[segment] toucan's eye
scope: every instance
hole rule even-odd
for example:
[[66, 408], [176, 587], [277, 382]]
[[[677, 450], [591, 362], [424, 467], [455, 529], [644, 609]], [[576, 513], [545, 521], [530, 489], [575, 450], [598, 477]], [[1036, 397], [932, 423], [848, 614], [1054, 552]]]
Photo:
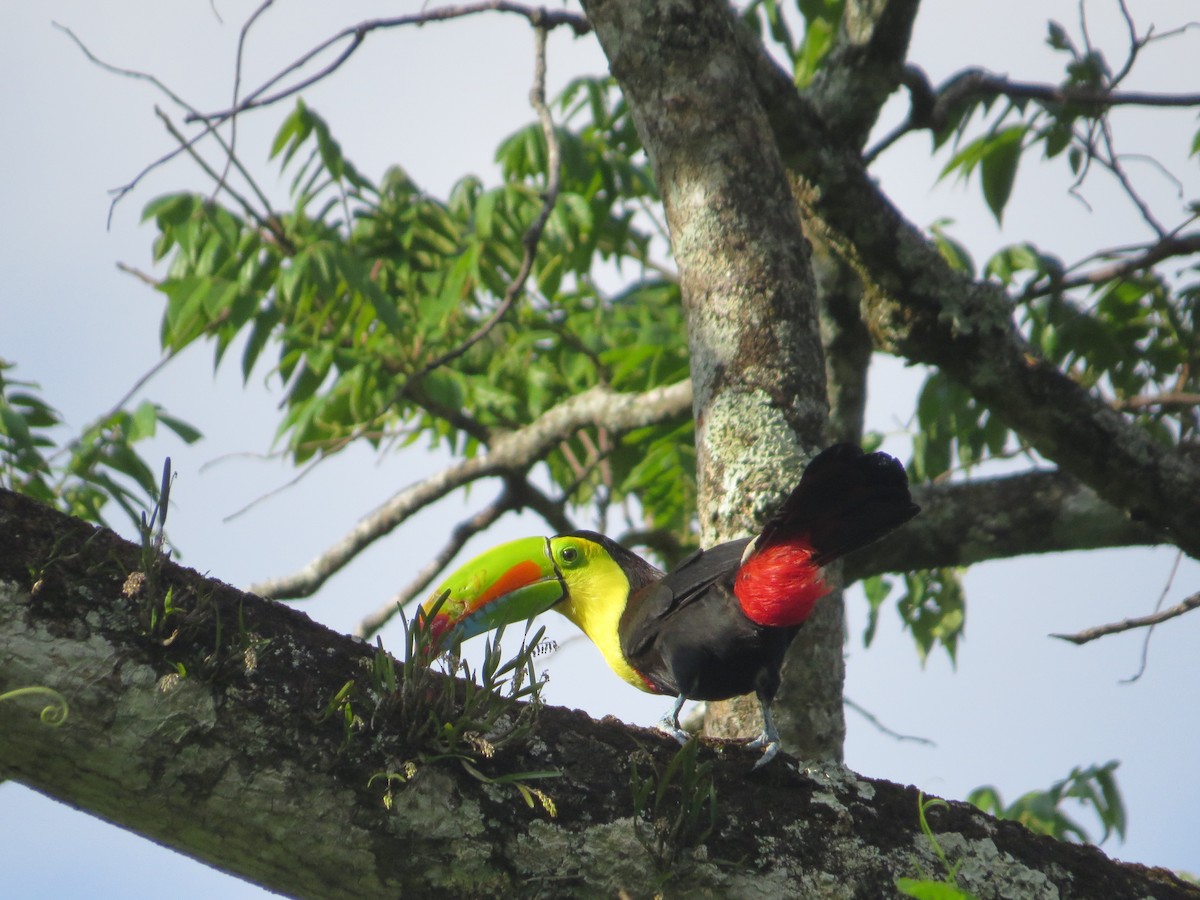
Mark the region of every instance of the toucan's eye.
[[580, 555], [578, 548], [574, 546], [566, 546], [561, 549], [560, 554], [560, 560], [567, 565], [573, 565], [579, 561]]

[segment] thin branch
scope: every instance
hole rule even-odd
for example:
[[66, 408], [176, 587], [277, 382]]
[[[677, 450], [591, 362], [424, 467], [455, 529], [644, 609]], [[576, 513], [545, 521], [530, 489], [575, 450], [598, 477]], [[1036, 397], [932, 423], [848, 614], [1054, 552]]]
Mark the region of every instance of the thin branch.
[[[911, 131], [942, 128], [954, 109], [975, 99], [1002, 96], [1012, 100], [1034, 100], [1043, 104], [1090, 106], [1108, 108], [1127, 106], [1166, 108], [1186, 108], [1200, 106], [1200, 93], [1185, 93], [1179, 94], [1086, 88], [1017, 81], [976, 68], [967, 69], [949, 78], [935, 94], [925, 83], [923, 91], [920, 82], [925, 77], [910, 65], [903, 80], [912, 97], [912, 111], [907, 120], [883, 137], [863, 155], [868, 165], [901, 137]], [[931, 95], [935, 98], [932, 104], [926, 102]]]
[[1166, 410], [1181, 410], [1200, 406], [1200, 394], [1173, 391], [1150, 396], [1137, 396], [1114, 401], [1114, 407], [1121, 410], [1133, 411], [1156, 407]]
[[1101, 132], [1108, 158], [1097, 157], [1099, 162], [1115, 177], [1129, 199], [1137, 208], [1143, 220], [1156, 234], [1161, 242], [1169, 236], [1169, 230], [1158, 221], [1147, 203], [1136, 191], [1122, 165], [1120, 156], [1116, 153], [1113, 141], [1112, 130], [1106, 118], [1101, 124]]
[[[367, 34], [374, 31], [460, 18], [485, 12], [513, 13], [525, 17], [536, 29], [547, 30], [563, 25], [571, 27], [578, 37], [591, 32], [591, 25], [584, 16], [563, 10], [551, 10], [500, 0], [484, 0], [484, 2], [448, 6], [397, 17], [366, 20], [338, 32], [315, 46], [252, 92], [238, 106], [206, 115], [197, 114], [196, 118], [212, 122], [221, 122], [239, 112], [270, 105], [295, 94], [341, 67], [362, 44]], [[350, 44], [337, 58], [314, 75], [268, 96], [263, 96], [289, 75], [302, 69], [327, 50], [349, 38]]]
[[[230, 162], [246, 180], [269, 216], [271, 207], [264, 194], [234, 154], [231, 146], [227, 145], [212, 125], [206, 123], [202, 132], [190, 138], [184, 138], [174, 127], [166, 116], [156, 106], [156, 112], [163, 120], [178, 143], [176, 149], [164, 155], [143, 169], [128, 183], [112, 191], [113, 199], [109, 206], [108, 223], [110, 227], [115, 206], [150, 172], [185, 152], [193, 156], [216, 181], [218, 190], [222, 188], [242, 204], [247, 213], [286, 245], [284, 236], [261, 217], [225, 183], [223, 176], [219, 178], [200, 159], [193, 147], [204, 137], [211, 135], [227, 155], [227, 166]], [[191, 116], [198, 111], [153, 74], [116, 66], [98, 58], [71, 29], [54, 22], [54, 27], [65, 33], [76, 45], [90, 62], [106, 71], [124, 77], [148, 82]]]
[[1064, 278], [1047, 283], [1037, 282], [1037, 290], [1026, 290], [1022, 295], [1022, 299], [1030, 299], [1079, 287], [1095, 285], [1126, 278], [1140, 271], [1148, 269], [1168, 259], [1200, 253], [1200, 232], [1181, 236], [1168, 235], [1146, 248], [1140, 253], [1070, 278]]
[[[221, 176], [199, 155], [194, 146], [195, 141], [186, 139], [177, 129], [167, 114], [159, 107], [155, 105], [155, 113], [164, 124], [171, 136], [179, 142], [180, 146], [206, 174], [238, 204], [246, 215], [252, 219], [265, 231], [282, 238], [269, 220], [258, 212], [247, 200], [223, 181]], [[269, 217], [269, 206], [266, 213]]]
[[[232, 107], [236, 111], [241, 84], [245, 42], [250, 29], [274, 2], [274, 0], [263, 0], [246, 21], [240, 30], [236, 53]], [[235, 150], [237, 141], [237, 113], [229, 117], [230, 133], [226, 163], [222, 171], [220, 180], [214, 189], [214, 200], [228, 177], [231, 167], [236, 164]], [[266, 208], [270, 208], [269, 203], [263, 203]]]
[[936, 742], [928, 738], [900, 733], [883, 724], [877, 717], [848, 697], [844, 697], [843, 702], [846, 707], [858, 713], [880, 732], [899, 741], [905, 741], [917, 743], [936, 748]]
[[[1151, 625], [1147, 629], [1143, 637], [1141, 652], [1141, 658], [1138, 671], [1128, 679], [1123, 679], [1121, 683], [1133, 683], [1140, 679], [1144, 673], [1147, 665], [1149, 644], [1155, 625]], [[1173, 584], [1182, 560], [1182, 552], [1177, 552], [1171, 571], [1155, 606], [1154, 613], [1159, 613]]]
[[560, 148], [553, 121], [545, 101], [546, 45], [547, 29], [539, 25], [535, 29], [535, 73], [529, 99], [538, 116], [547, 148], [547, 183], [540, 212], [522, 236], [524, 252], [519, 269], [507, 288], [500, 304], [478, 329], [456, 347], [441, 354], [428, 362], [409, 379], [401, 390], [402, 395], [410, 384], [418, 382], [431, 372], [460, 357], [492, 331], [502, 320], [521, 294], [532, 271], [543, 231], [556, 203], [560, 187]]
[[616, 393], [605, 387], [594, 387], [551, 408], [528, 426], [496, 437], [488, 453], [464, 459], [422, 481], [405, 488], [361, 520], [344, 537], [292, 575], [261, 582], [251, 587], [252, 592], [279, 599], [309, 597], [328, 579], [374, 541], [393, 530], [413, 514], [461, 486], [481, 478], [524, 471], [545, 456], [568, 433], [588, 425], [602, 425], [618, 433], [679, 417], [691, 411], [692, 389], [690, 380], [636, 394]]
[[1146, 616], [1129, 618], [1117, 622], [1095, 627], [1073, 634], [1052, 634], [1049, 636], [1080, 645], [1108, 635], [1146, 627], [1151, 627], [1184, 614], [1200, 606], [1200, 591], [1172, 607]]
[[1128, 106], [1144, 106], [1162, 108], [1182, 108], [1200, 106], [1200, 93], [1187, 93], [1177, 94], [1150, 92], [1102, 90], [1016, 81], [980, 70], [975, 70], [974, 77], [964, 84], [963, 91], [957, 99], [964, 99], [969, 96], [1004, 96], [1010, 99], [1031, 99], [1046, 103], [1100, 106], [1105, 107]]
[[318, 465], [329, 458], [319, 453], [314, 459], [300, 469], [298, 473], [284, 483], [261, 494], [233, 512], [226, 515], [222, 518], [222, 523], [228, 523], [236, 519], [267, 500], [281, 494], [295, 486], [315, 470]]
[[368, 638], [375, 634], [403, 608], [424, 592], [438, 575], [454, 558], [471, 538], [488, 528], [507, 512], [517, 508], [518, 504], [510, 490], [506, 486], [499, 496], [489, 505], [455, 526], [448, 541], [428, 563], [422, 567], [409, 583], [386, 603], [362, 620], [356, 631], [359, 636]]

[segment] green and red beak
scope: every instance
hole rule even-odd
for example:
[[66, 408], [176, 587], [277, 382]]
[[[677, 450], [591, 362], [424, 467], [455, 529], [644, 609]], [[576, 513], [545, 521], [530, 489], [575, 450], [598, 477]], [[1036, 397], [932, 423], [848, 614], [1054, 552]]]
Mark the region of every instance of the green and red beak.
[[458, 569], [432, 593], [421, 607], [426, 615], [432, 614], [431, 635], [437, 647], [457, 643], [494, 628], [527, 620], [547, 610], [565, 596], [566, 590], [551, 555], [549, 538], [534, 537], [515, 540], [486, 551]]

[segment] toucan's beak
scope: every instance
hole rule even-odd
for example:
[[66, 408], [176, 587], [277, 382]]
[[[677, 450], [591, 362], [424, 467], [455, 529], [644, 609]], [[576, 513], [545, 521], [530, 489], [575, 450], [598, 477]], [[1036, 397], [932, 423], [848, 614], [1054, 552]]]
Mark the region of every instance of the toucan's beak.
[[498, 546], [476, 557], [457, 570], [431, 594], [422, 606], [426, 615], [433, 613], [430, 632], [438, 644], [456, 643], [497, 627], [526, 620], [548, 609], [565, 596], [565, 587], [553, 562], [548, 538], [535, 537], [520, 539]]

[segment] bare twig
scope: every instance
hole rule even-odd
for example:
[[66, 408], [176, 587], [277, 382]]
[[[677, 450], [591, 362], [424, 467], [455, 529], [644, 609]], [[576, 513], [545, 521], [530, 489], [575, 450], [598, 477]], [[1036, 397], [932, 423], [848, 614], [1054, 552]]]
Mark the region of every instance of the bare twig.
[[[1150, 268], [1168, 259], [1200, 253], [1200, 232], [1179, 236], [1167, 235], [1136, 254], [1072, 277], [1059, 279], [1049, 283], [1038, 281], [1021, 295], [1026, 300], [1079, 287], [1102, 284], [1115, 280], [1126, 278], [1136, 273]], [[1115, 251], [1110, 250], [1101, 255], [1116, 255]]]
[[429, 562], [418, 571], [409, 584], [378, 609], [363, 619], [357, 628], [357, 634], [368, 639], [377, 632], [401, 610], [426, 590], [436, 577], [454, 558], [471, 538], [488, 528], [505, 513], [517, 508], [519, 504], [507, 486], [490, 505], [461, 522], [453, 529], [449, 540]]
[[532, 271], [542, 234], [556, 202], [560, 185], [560, 148], [552, 119], [545, 101], [546, 49], [547, 29], [539, 24], [535, 29], [535, 76], [529, 99], [538, 116], [547, 148], [547, 181], [540, 212], [521, 237], [524, 252], [519, 269], [508, 286], [500, 303], [488, 318], [468, 337], [457, 346], [429, 361], [409, 379], [401, 390], [402, 395], [409, 385], [418, 382], [431, 372], [460, 357], [492, 331], [506, 315], [521, 294]]
[[326, 460], [327, 456], [318, 454], [313, 460], [301, 468], [299, 472], [285, 482], [259, 495], [233, 512], [226, 515], [222, 518], [222, 523], [228, 523], [248, 512], [259, 504], [292, 488], [313, 472], [320, 463]]
[[229, 186], [223, 179], [199, 154], [195, 149], [194, 142], [184, 137], [175, 126], [168, 115], [159, 107], [155, 105], [155, 112], [173, 138], [178, 141], [181, 149], [186, 152], [201, 169], [242, 208], [243, 212], [257, 223], [260, 228], [269, 233], [276, 234], [276, 230], [269, 220], [270, 211], [268, 206], [265, 216], [259, 213], [250, 202]]
[[[206, 123], [200, 133], [190, 138], [184, 138], [156, 106], [156, 112], [165, 123], [178, 144], [176, 148], [142, 169], [130, 182], [110, 192], [113, 196], [108, 215], [109, 226], [116, 206], [150, 172], [183, 153], [191, 154], [216, 181], [218, 190], [223, 188], [243, 206], [253, 218], [283, 242], [284, 236], [260, 216], [224, 182], [224, 177], [218, 178], [200, 159], [193, 148], [197, 142], [210, 134], [226, 154], [227, 164], [232, 164], [245, 179], [264, 208], [266, 216], [270, 215], [270, 205], [265, 195], [212, 125]], [[90, 62], [110, 73], [149, 83], [191, 116], [197, 110], [154, 75], [113, 65], [98, 58], [71, 29], [56, 23], [51, 23], [72, 40]]]
[[636, 394], [618, 393], [598, 385], [555, 406], [524, 428], [495, 437], [489, 452], [461, 460], [438, 473], [401, 491], [358, 522], [350, 532], [294, 574], [253, 584], [251, 591], [267, 597], [295, 599], [312, 595], [330, 576], [342, 568], [371, 543], [395, 528], [416, 512], [465, 484], [482, 478], [524, 471], [557, 445], [563, 435], [588, 425], [604, 425], [616, 434], [685, 415], [691, 408], [692, 390], [690, 380]]
[[[590, 32], [591, 26], [585, 17], [565, 10], [551, 10], [500, 0], [484, 0], [480, 2], [440, 7], [402, 16], [367, 20], [341, 30], [315, 46], [252, 92], [239, 104], [232, 108], [195, 117], [212, 122], [221, 122], [239, 112], [270, 105], [295, 94], [339, 68], [361, 45], [368, 33], [410, 25], [420, 25], [488, 12], [512, 13], [525, 17], [538, 29], [548, 30], [561, 25], [568, 25], [580, 36]], [[315, 74], [270, 95], [265, 95], [289, 75], [302, 69], [327, 50], [349, 39], [349, 44], [335, 59]]]
[[905, 741], [917, 743], [936, 748], [936, 742], [928, 738], [900, 733], [883, 724], [876, 716], [846, 696], [842, 701], [846, 707], [858, 713], [880, 732], [899, 741]]
[[229, 117], [230, 128], [229, 149], [225, 167], [222, 172], [221, 181], [214, 190], [218, 192], [227, 177], [235, 159], [235, 151], [237, 140], [237, 111], [242, 75], [245, 44], [249, 31], [257, 20], [272, 6], [275, 0], [265, 0], [253, 11], [240, 30], [236, 53], [234, 82], [231, 108], [236, 111]]
[[[1143, 637], [1140, 662], [1138, 671], [1130, 677], [1122, 680], [1122, 683], [1132, 683], [1140, 679], [1144, 673], [1147, 665], [1149, 643], [1156, 625], [1152, 624], [1147, 629]], [[1182, 552], [1177, 552], [1169, 575], [1155, 606], [1155, 613], [1159, 613], [1177, 575], [1182, 558]]]
[[1074, 634], [1052, 634], [1049, 636], [1081, 645], [1105, 636], [1135, 629], [1151, 627], [1184, 614], [1200, 606], [1200, 592], [1190, 596], [1183, 601], [1171, 607], [1146, 616], [1129, 618], [1116, 622], [1090, 628]]

